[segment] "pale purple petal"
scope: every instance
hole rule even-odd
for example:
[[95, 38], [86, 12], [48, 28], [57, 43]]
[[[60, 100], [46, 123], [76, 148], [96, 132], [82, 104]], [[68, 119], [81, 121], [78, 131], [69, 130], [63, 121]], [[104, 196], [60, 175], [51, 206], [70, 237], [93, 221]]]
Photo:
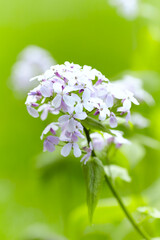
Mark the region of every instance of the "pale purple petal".
[[73, 143], [73, 149], [75, 158], [76, 157], [80, 157], [81, 155], [81, 151], [78, 144], [77, 143]]
[[42, 86], [40, 90], [41, 94], [45, 97], [49, 97], [53, 94], [52, 93], [50, 88], [45, 86]]
[[46, 139], [45, 138], [43, 151], [47, 151], [52, 152], [56, 149], [55, 148], [54, 144], [53, 144], [49, 141]]
[[59, 138], [54, 136], [51, 136], [51, 135], [47, 137], [44, 142], [44, 151], [48, 150], [49, 152], [53, 152], [55, 149], [55, 144], [56, 146], [59, 142]]
[[39, 117], [39, 114], [37, 110], [29, 106], [27, 106], [27, 110], [30, 115], [35, 118]]
[[102, 110], [101, 112], [100, 110], [99, 119], [100, 120], [104, 121], [106, 118], [106, 114], [104, 110]]
[[88, 157], [87, 154], [85, 154], [80, 161], [81, 162], [82, 162]]
[[73, 107], [75, 103], [75, 101], [74, 97], [68, 95], [64, 95], [63, 98], [64, 101], [68, 106]]
[[86, 107], [84, 108], [90, 112], [94, 109], [94, 107], [92, 103], [88, 102], [86, 103], [85, 103], [84, 107]]
[[109, 123], [111, 128], [113, 128], [117, 127], [118, 123], [116, 117], [114, 116], [116, 115], [112, 113], [110, 117]]
[[67, 112], [68, 111], [68, 107], [64, 101], [62, 99], [60, 107], [64, 112]]
[[72, 118], [69, 120], [68, 127], [67, 128], [68, 132], [74, 132], [76, 129], [76, 124], [75, 126], [76, 121]]
[[61, 151], [61, 155], [65, 157], [69, 155], [72, 147], [72, 144], [71, 143], [67, 143], [62, 149]]
[[53, 88], [54, 92], [58, 93], [58, 94], [62, 92], [62, 84], [58, 82], [57, 82], [53, 84]]
[[80, 112], [82, 113], [77, 113], [73, 116], [76, 118], [80, 120], [84, 120], [87, 116], [88, 115], [84, 112]]
[[48, 110], [49, 109], [45, 108], [41, 115], [41, 120], [43, 121], [47, 118], [48, 114]]
[[83, 105], [80, 103], [78, 103], [75, 107], [75, 112], [77, 113], [81, 113], [83, 110]]
[[129, 110], [130, 110], [131, 106], [131, 101], [127, 99], [126, 99], [123, 104], [123, 106], [126, 111]]
[[131, 116], [130, 111], [128, 111], [126, 117], [126, 121], [128, 122], [130, 120]]
[[42, 140], [44, 135], [48, 133], [50, 130], [51, 129], [53, 129], [55, 132], [58, 128], [58, 126], [54, 125], [57, 123], [52, 123], [50, 124], [44, 129], [40, 138]]
[[81, 100], [81, 98], [76, 94], [72, 93], [72, 97], [74, 98], [75, 102], [80, 102]]
[[55, 108], [56, 108], [60, 107], [62, 99], [62, 96], [58, 94], [57, 95], [53, 100], [52, 103]]
[[59, 142], [59, 138], [55, 136], [50, 135], [50, 137], [49, 135], [46, 139], [52, 143], [52, 144], [57, 145]]
[[78, 137], [73, 133], [71, 139], [73, 142], [77, 142], [78, 141]]
[[62, 115], [61, 118], [60, 116], [58, 120], [60, 124], [62, 124], [68, 121], [70, 117], [69, 115]]
[[82, 100], [85, 102], [89, 100], [91, 95], [91, 94], [90, 90], [86, 88], [83, 93], [82, 96]]
[[114, 99], [112, 95], [108, 94], [106, 98], [106, 104], [108, 108], [112, 107], [113, 105], [113, 101]]

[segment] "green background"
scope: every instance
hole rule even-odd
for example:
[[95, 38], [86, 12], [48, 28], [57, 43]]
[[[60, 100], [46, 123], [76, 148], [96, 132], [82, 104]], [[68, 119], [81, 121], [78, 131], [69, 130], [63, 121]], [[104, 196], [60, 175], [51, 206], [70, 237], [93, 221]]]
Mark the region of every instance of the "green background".
[[[155, 142], [151, 139], [160, 140], [160, 32], [160, 17], [151, 13], [149, 17], [144, 17], [144, 11], [135, 21], [129, 21], [118, 15], [116, 9], [109, 6], [106, 0], [33, 0], [10, 0], [0, 1], [0, 64], [1, 68], [0, 81], [1, 85], [0, 100], [1, 107], [0, 142], [0, 239], [4, 240], [31, 239], [37, 240], [64, 239], [87, 240], [91, 239], [136, 240], [140, 239], [127, 221], [111, 195], [108, 188], [104, 185], [100, 203], [95, 213], [92, 227], [88, 222], [85, 187], [83, 173], [79, 159], [74, 159], [71, 155], [67, 158], [60, 158], [58, 152], [51, 154], [41, 154], [43, 147], [39, 137], [43, 129], [47, 125], [48, 121], [43, 122], [39, 119], [34, 119], [28, 114], [24, 103], [26, 99], [16, 99], [12, 90], [8, 86], [8, 79], [11, 73], [11, 69], [20, 51], [28, 45], [33, 44], [49, 50], [58, 63], [69, 61], [82, 65], [86, 64], [96, 68], [111, 79], [115, 79], [125, 71], [131, 71], [137, 76], [143, 79], [145, 89], [152, 94], [156, 102], [155, 106], [149, 108], [145, 103], [136, 109], [151, 121], [150, 127], [145, 130], [134, 129], [126, 132], [129, 138], [134, 138], [134, 145], [128, 149], [123, 149], [127, 154], [118, 153], [113, 161], [120, 165], [128, 168], [132, 179], [132, 184], [117, 182], [117, 187], [120, 193], [125, 197], [130, 210], [134, 212], [136, 208], [144, 203], [160, 209], [160, 147], [159, 142]], [[144, 226], [152, 236], [160, 236], [160, 220], [150, 221], [145, 221]], [[154, 7], [160, 12], [160, 1], [147, 1]], [[150, 137], [139, 141], [135, 134], [142, 134]]]

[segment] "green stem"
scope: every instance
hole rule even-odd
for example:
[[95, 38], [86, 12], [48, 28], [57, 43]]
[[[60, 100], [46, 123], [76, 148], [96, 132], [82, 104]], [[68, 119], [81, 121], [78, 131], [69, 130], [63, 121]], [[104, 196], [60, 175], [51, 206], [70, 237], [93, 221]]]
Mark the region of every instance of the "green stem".
[[[146, 240], [150, 240], [150, 238], [138, 225], [132, 216], [128, 211], [123, 202], [121, 198], [117, 192], [114, 186], [107, 175], [105, 173], [105, 179], [112, 193], [117, 200], [121, 208], [132, 225], [139, 234]], [[89, 145], [90, 141], [91, 143], [90, 133], [88, 129], [83, 126], [84, 128], [84, 129], [86, 136], [88, 144]], [[92, 156], [96, 156], [94, 149], [92, 152]]]
[[[92, 142], [91, 138], [90, 137], [90, 133], [88, 129], [83, 126], [84, 128], [84, 129], [86, 136], [88, 144], [89, 147], [90, 142]], [[96, 155], [93, 149], [92, 151], [92, 157], [95, 157]]]
[[150, 240], [150, 238], [138, 225], [135, 221], [131, 214], [128, 211], [120, 197], [115, 188], [111, 182], [108, 176], [105, 173], [105, 179], [113, 195], [114, 195], [123, 211], [130, 222], [137, 232], [146, 240]]

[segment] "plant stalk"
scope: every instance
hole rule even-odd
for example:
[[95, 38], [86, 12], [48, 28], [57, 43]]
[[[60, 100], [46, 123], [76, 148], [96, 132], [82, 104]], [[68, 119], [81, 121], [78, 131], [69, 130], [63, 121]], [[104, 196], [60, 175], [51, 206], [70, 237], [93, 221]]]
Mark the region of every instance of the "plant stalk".
[[[118, 202], [121, 208], [128, 219], [134, 228], [143, 238], [143, 239], [148, 240], [150, 240], [151, 239], [145, 231], [141, 229], [139, 225], [136, 222], [125, 206], [121, 198], [116, 190], [114, 186], [107, 175], [105, 173], [105, 179], [112, 193]], [[86, 136], [88, 144], [88, 146], [91, 141], [90, 134], [89, 130], [84, 127], [84, 129]], [[92, 156], [96, 156], [94, 149], [92, 152]]]
[[125, 206], [121, 198], [117, 192], [115, 188], [107, 175], [105, 173], [105, 179], [112, 193], [117, 200], [121, 208], [132, 225], [135, 229], [143, 238], [143, 239], [148, 240], [150, 240], [151, 239], [146, 232], [143, 231], [136, 222]]

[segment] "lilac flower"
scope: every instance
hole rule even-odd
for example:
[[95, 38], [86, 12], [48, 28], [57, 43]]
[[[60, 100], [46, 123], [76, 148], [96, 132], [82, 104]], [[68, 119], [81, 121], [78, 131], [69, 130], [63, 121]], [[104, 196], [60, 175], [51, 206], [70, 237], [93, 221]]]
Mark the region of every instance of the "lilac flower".
[[127, 139], [123, 138], [123, 132], [116, 130], [110, 130], [111, 132], [111, 134], [107, 133], [102, 133], [102, 131], [100, 135], [100, 133], [95, 133], [91, 134], [91, 138], [93, 141], [93, 148], [98, 151], [99, 151], [103, 150], [105, 146], [109, 146], [109, 144], [114, 143], [117, 149], [118, 148], [120, 147], [124, 144], [130, 144], [130, 143]]
[[56, 132], [58, 129], [59, 128], [58, 123], [54, 122], [51, 123], [44, 129], [40, 138], [41, 138], [41, 141], [43, 139], [44, 135], [46, 135], [49, 131], [54, 135], [56, 135]]
[[[81, 154], [81, 141], [85, 137], [84, 132], [85, 133], [83, 124], [88, 121], [86, 117], [97, 118], [97, 121], [104, 121], [109, 119], [110, 128], [114, 128], [118, 126], [117, 116], [124, 117], [124, 113], [128, 113], [126, 119], [130, 116], [131, 104], [139, 104], [134, 95], [134, 93], [125, 88], [114, 83], [110, 83], [108, 79], [97, 70], [87, 66], [82, 67], [76, 64], [65, 62], [65, 64], [53, 66], [43, 74], [32, 79], [33, 80], [38, 80], [39, 85], [29, 93], [26, 101], [27, 111], [34, 117], [38, 117], [40, 112], [42, 112], [41, 117], [42, 120], [46, 120], [49, 114], [54, 115], [59, 114], [58, 122], [50, 123], [44, 130], [40, 138], [43, 139], [44, 135], [47, 135], [44, 141], [44, 150], [53, 151], [55, 150], [55, 145], [59, 143], [63, 146], [60, 153], [64, 156], [68, 156], [72, 149], [75, 157], [79, 157]], [[103, 150], [105, 146], [114, 143], [116, 147], [120, 147], [123, 144], [128, 144], [128, 140], [124, 139], [121, 132], [110, 130], [110, 134], [97, 132], [90, 134], [93, 141], [93, 147], [90, 142], [89, 148], [85, 146], [86, 155], [81, 160], [86, 164], [91, 154], [93, 148], [96, 150]]]
[[39, 115], [38, 111], [34, 108], [30, 106], [27, 106], [27, 110], [30, 115], [35, 118], [39, 117]]
[[73, 148], [75, 158], [76, 157], [80, 157], [81, 155], [81, 151], [78, 144], [77, 143], [69, 142], [71, 143], [67, 143], [62, 149], [61, 152], [62, 156], [64, 156], [65, 157], [69, 155], [72, 148]]
[[114, 128], [117, 127], [118, 123], [115, 115], [113, 112], [111, 112], [110, 117], [110, 122], [109, 120], [110, 126], [110, 127]]
[[133, 124], [134, 125], [139, 128], [143, 128], [141, 129], [148, 127], [150, 125], [150, 121], [146, 118], [141, 115], [142, 114], [137, 113], [133, 113], [131, 117], [131, 121]]
[[118, 13], [124, 17], [129, 20], [132, 20], [136, 18], [138, 14], [138, 10], [139, 4], [138, 5], [139, 0], [109, 0], [109, 4], [112, 6], [118, 7], [117, 8]]
[[55, 144], [56, 146], [59, 142], [59, 138], [55, 136], [54, 136], [51, 135], [47, 137], [44, 142], [44, 151], [46, 151], [46, 150], [50, 152], [53, 152], [55, 149]]
[[65, 130], [65, 129], [69, 132], [74, 132], [77, 128], [78, 125], [79, 127], [79, 123], [76, 119], [75, 121], [76, 118], [82, 120], [83, 120], [87, 117], [86, 113], [82, 112], [83, 113], [72, 114], [74, 115], [70, 114], [72, 115], [63, 115], [58, 119], [59, 123], [63, 130]]
[[147, 92], [143, 89], [143, 87], [142, 80], [129, 75], [125, 75], [122, 79], [123, 80], [118, 80], [113, 83], [116, 84], [117, 87], [123, 90], [126, 89], [132, 93], [133, 95], [134, 93], [135, 98], [137, 98], [140, 102], [144, 101], [145, 102], [149, 105], [153, 105], [154, 104], [154, 100], [152, 96]]
[[107, 133], [104, 133], [104, 137], [107, 142], [113, 142], [116, 146], [118, 148], [122, 146], [124, 144], [130, 144], [130, 141], [124, 138], [123, 136], [123, 132], [121, 131], [115, 130], [111, 130], [111, 133], [115, 135], [114, 136], [110, 135], [112, 136], [108, 136]]
[[91, 95], [91, 91], [90, 90], [86, 88], [87, 89], [84, 89], [82, 96], [82, 100], [81, 98], [77, 96], [77, 105], [75, 107], [75, 112], [78, 113], [82, 112], [83, 110], [83, 106], [86, 110], [91, 111], [95, 108], [94, 107], [92, 102], [90, 102]]
[[56, 109], [49, 104], [44, 104], [42, 105], [38, 108], [38, 112], [41, 112], [42, 110], [41, 119], [41, 120], [45, 120], [47, 117], [49, 112], [50, 113], [55, 114], [55, 115], [59, 114], [59, 111], [58, 110], [54, 110]]
[[103, 134], [97, 133], [93, 133], [90, 135], [92, 140], [93, 140], [93, 148], [98, 151], [99, 151], [103, 150], [106, 144], [104, 139]]
[[83, 148], [85, 152], [86, 150], [86, 153], [82, 158], [80, 162], [84, 162], [84, 164], [86, 164], [90, 157], [92, 153], [93, 147], [91, 141], [89, 144], [89, 147], [85, 147]]
[[11, 82], [12, 88], [16, 93], [16, 96], [21, 96], [23, 97], [29, 89], [35, 86], [35, 84], [30, 82], [29, 79], [38, 74], [40, 74], [46, 70], [48, 68], [56, 63], [48, 51], [44, 49], [37, 46], [31, 45], [32, 46], [28, 46], [22, 50], [22, 51], [18, 56], [17, 61], [13, 66], [10, 78]]

